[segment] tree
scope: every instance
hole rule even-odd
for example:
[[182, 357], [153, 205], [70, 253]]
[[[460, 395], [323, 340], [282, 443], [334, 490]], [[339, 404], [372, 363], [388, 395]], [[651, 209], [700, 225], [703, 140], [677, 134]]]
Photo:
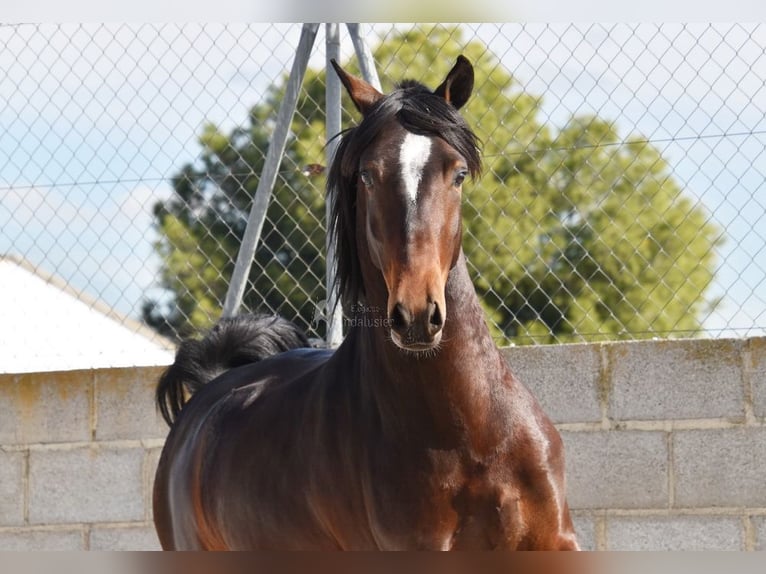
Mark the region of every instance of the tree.
[[[430, 87], [438, 84], [461, 52], [476, 65], [476, 91], [463, 112], [484, 143], [485, 173], [480, 182], [466, 186], [464, 246], [476, 287], [494, 332], [501, 343], [651, 336], [662, 332], [698, 330], [701, 312], [711, 304], [704, 295], [713, 277], [714, 249], [720, 234], [701, 208], [693, 204], [673, 178], [669, 166], [654, 147], [639, 137], [621, 138], [612, 124], [598, 117], [574, 117], [560, 130], [539, 121], [540, 98], [524, 92], [492, 53], [478, 41], [464, 42], [459, 28], [436, 27], [395, 33], [374, 50], [386, 91], [394, 87], [388, 82], [414, 76]], [[268, 122], [280, 99], [282, 86], [272, 86], [267, 99], [252, 109], [249, 125], [226, 135], [209, 125], [199, 139], [203, 147], [200, 166], [185, 165], [173, 180], [175, 197], [156, 206], [157, 249], [163, 259], [162, 283], [173, 295], [164, 306], [155, 301], [145, 304], [145, 319], [156, 328], [186, 333], [217, 319], [273, 126]], [[274, 309], [309, 327], [315, 303], [323, 299], [324, 243], [322, 178], [310, 181], [300, 174], [300, 166], [322, 160], [323, 102], [323, 72], [309, 72], [293, 130], [295, 137], [284, 160], [245, 299], [246, 307]]]
[[[162, 259], [160, 273], [161, 284], [170, 294], [169, 299], [149, 300], [143, 304], [144, 321], [167, 336], [187, 336], [213, 323], [219, 316], [237, 255], [274, 126], [273, 116], [281, 100], [283, 86], [270, 86], [266, 99], [252, 108], [246, 126], [234, 128], [227, 136], [212, 123], [206, 126], [198, 139], [202, 149], [197, 162], [184, 165], [172, 181], [174, 193], [170, 200], [158, 202], [154, 208], [155, 225], [159, 236], [154, 247]], [[243, 300], [243, 308], [269, 310], [294, 318], [306, 329], [310, 326], [313, 310], [324, 281], [324, 196], [322, 185], [302, 174], [305, 165], [323, 158], [323, 115], [318, 103], [325, 100], [317, 72], [308, 72], [305, 86], [309, 92], [301, 99], [292, 128], [292, 138], [281, 166]]]

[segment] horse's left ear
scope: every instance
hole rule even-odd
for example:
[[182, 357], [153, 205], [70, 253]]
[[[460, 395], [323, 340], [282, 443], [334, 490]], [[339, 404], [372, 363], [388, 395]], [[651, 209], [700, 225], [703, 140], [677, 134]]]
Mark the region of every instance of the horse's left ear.
[[463, 55], [457, 57], [457, 62], [441, 85], [434, 90], [434, 94], [441, 96], [450, 103], [458, 110], [466, 103], [470, 96], [473, 89], [474, 81], [474, 72], [472, 64]]

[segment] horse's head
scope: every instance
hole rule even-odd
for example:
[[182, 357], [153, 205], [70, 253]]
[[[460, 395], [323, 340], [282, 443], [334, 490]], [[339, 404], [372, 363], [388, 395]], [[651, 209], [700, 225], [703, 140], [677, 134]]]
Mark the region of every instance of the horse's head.
[[[332, 62], [352, 100], [363, 116], [363, 121], [343, 138], [330, 174], [330, 185], [348, 193], [345, 204], [353, 206], [353, 211], [344, 214], [342, 205], [335, 209], [335, 221], [340, 260], [339, 275], [344, 298], [359, 299], [365, 287], [349, 277], [358, 261], [349, 260], [347, 242], [366, 246], [371, 263], [382, 275], [387, 291], [386, 311], [391, 327], [391, 338], [397, 346], [410, 351], [430, 350], [438, 346], [447, 314], [445, 288], [450, 269], [456, 264], [461, 248], [461, 197], [463, 180], [469, 175], [476, 175], [480, 168], [477, 140], [457, 110], [467, 101], [473, 87], [473, 67], [462, 55], [442, 84], [434, 92], [415, 82], [407, 82], [389, 95], [383, 95], [366, 82], [348, 74]], [[354, 251], [352, 258], [362, 255]], [[337, 197], [336, 204], [345, 199]]]

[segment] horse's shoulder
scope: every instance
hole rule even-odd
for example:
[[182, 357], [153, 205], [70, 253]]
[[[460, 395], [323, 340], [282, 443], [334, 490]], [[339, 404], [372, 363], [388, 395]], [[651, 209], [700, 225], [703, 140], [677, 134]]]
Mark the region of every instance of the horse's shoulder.
[[509, 370], [497, 395], [499, 413], [494, 417], [496, 421], [505, 421], [505, 429], [503, 446], [500, 450], [516, 466], [534, 465], [542, 462], [544, 466], [560, 464], [563, 450], [561, 437], [559, 432], [535, 396], [524, 383]]

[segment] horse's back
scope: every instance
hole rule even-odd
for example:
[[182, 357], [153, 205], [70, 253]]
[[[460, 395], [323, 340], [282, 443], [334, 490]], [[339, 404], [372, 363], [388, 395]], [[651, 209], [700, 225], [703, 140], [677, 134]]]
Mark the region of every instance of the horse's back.
[[221, 505], [206, 496], [211, 492], [226, 492], [226, 500], [237, 500], [236, 491], [249, 488], [246, 480], [237, 479], [259, 472], [253, 465], [261, 465], [261, 471], [268, 471], [264, 464], [269, 458], [258, 454], [263, 450], [274, 452], [279, 432], [265, 432], [269, 427], [284, 426], [289, 419], [287, 411], [308, 397], [315, 378], [311, 374], [324, 365], [332, 353], [324, 350], [295, 349], [258, 362], [231, 369], [205, 385], [191, 397], [170, 431], [159, 462], [154, 488], [154, 516], [162, 547], [169, 549], [227, 548], [231, 543], [224, 537], [215, 515], [215, 507]]

